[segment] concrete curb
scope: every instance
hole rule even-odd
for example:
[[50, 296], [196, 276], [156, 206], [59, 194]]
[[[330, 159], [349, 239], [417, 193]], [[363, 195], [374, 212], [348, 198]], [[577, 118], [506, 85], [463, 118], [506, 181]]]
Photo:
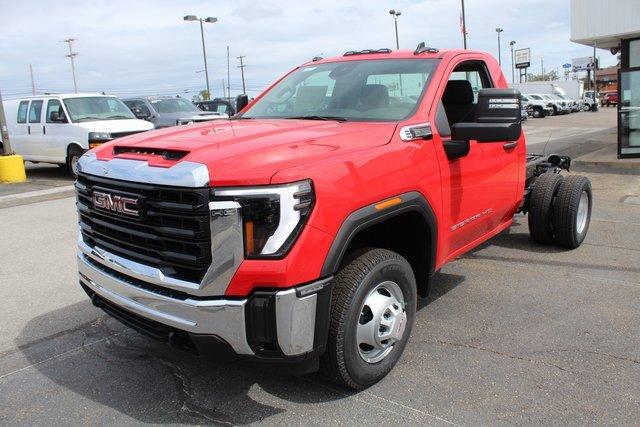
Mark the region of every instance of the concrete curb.
[[73, 196], [75, 193], [75, 189], [74, 184], [42, 190], [32, 191], [24, 193], [11, 194], [4, 196], [0, 196], [0, 209], [3, 208], [28, 204], [44, 201], [58, 199]]

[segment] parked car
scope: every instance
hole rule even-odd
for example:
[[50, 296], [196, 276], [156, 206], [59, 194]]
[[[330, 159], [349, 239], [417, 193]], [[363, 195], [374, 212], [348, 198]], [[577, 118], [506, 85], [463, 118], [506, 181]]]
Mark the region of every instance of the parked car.
[[556, 95], [552, 94], [537, 94], [546, 100], [550, 102], [553, 112], [551, 115], [567, 114], [571, 112], [571, 108], [569, 102], [560, 98]]
[[124, 103], [130, 108], [137, 118], [148, 121], [154, 124], [156, 128], [160, 128], [212, 120], [223, 119], [228, 119], [228, 115], [211, 112], [204, 112], [197, 107], [194, 103], [186, 99], [179, 97], [159, 96], [149, 96], [147, 97], [134, 97], [124, 99]]
[[553, 114], [552, 104], [548, 101], [544, 99], [539, 95], [522, 94], [522, 101], [528, 103], [531, 107], [531, 116], [535, 118], [542, 118]]
[[85, 151], [117, 138], [153, 129], [153, 125], [136, 118], [122, 101], [113, 96], [89, 93], [34, 96], [5, 102], [6, 117], [12, 150], [28, 161], [58, 164], [62, 167], [66, 167], [73, 176], [77, 176], [77, 161]]
[[213, 100], [199, 101], [195, 103], [198, 108], [204, 111], [215, 112], [220, 114], [224, 114], [228, 116], [234, 116], [237, 112], [235, 105], [235, 100], [231, 98], [214, 98]]
[[614, 92], [605, 92], [601, 94], [601, 106], [617, 106], [618, 102], [618, 92], [616, 91]]
[[483, 51], [427, 49], [422, 42], [416, 50], [352, 50], [339, 57], [313, 60], [291, 71], [246, 107], [247, 97], [239, 98], [240, 114], [213, 127], [203, 124], [179, 128], [164, 137], [139, 135], [88, 153], [81, 159], [77, 190], [79, 220], [78, 263], [80, 284], [96, 306], [147, 335], [207, 358], [227, 356], [283, 366], [289, 372], [321, 371], [347, 388], [364, 389], [382, 379], [400, 359], [416, 319], [418, 295], [427, 296], [439, 269], [511, 226], [515, 213], [528, 213], [529, 232], [536, 242], [574, 248], [582, 244], [588, 229], [592, 205], [590, 181], [584, 176], [559, 174], [571, 164], [567, 156], [529, 154], [521, 127], [520, 93], [508, 87], [497, 60]]

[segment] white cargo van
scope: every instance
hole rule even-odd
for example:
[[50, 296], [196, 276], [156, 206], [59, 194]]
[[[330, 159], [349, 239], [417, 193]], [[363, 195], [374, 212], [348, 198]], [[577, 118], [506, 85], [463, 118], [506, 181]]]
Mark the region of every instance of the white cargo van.
[[31, 97], [5, 102], [5, 112], [12, 149], [26, 160], [34, 162], [54, 163], [67, 168], [74, 177], [77, 173], [77, 160], [86, 150], [113, 139], [153, 129], [153, 124], [136, 118], [126, 105], [116, 97], [99, 94], [58, 94]]

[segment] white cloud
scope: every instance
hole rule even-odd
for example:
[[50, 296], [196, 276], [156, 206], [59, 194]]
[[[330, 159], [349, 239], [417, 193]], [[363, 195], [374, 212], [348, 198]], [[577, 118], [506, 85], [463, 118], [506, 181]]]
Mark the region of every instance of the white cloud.
[[[78, 83], [81, 90], [103, 90], [123, 95], [160, 93], [173, 94], [187, 90], [193, 92], [204, 87], [203, 68], [199, 29], [197, 23], [182, 21], [182, 15], [218, 16], [218, 23], [204, 25], [210, 78], [215, 96], [220, 94], [221, 79], [226, 78], [226, 45], [231, 48], [231, 87], [235, 94], [241, 87], [237, 56], [246, 55], [246, 78], [249, 89], [254, 94], [291, 68], [321, 53], [325, 56], [338, 55], [346, 50], [395, 46], [393, 22], [387, 11], [392, 8], [403, 11], [398, 21], [401, 48], [413, 48], [422, 39], [432, 46], [459, 48], [462, 44], [459, 26], [460, 0], [386, 1], [344, 0], [257, 2], [245, 0], [208, 2], [196, 1], [76, 1], [67, 0], [23, 2], [0, 0], [2, 12], [0, 16], [0, 49], [3, 53], [0, 65], [0, 85], [6, 98], [30, 93], [29, 64], [33, 64], [37, 88], [42, 91], [69, 91], [72, 85], [66, 45], [59, 41], [70, 36], [76, 37]], [[569, 42], [569, 0], [466, 0], [469, 48], [497, 53], [495, 27], [503, 28], [502, 58], [505, 71], [510, 75], [509, 40], [516, 40], [516, 47], [532, 48], [533, 72], [538, 72], [541, 56], [547, 70], [556, 69], [574, 57], [590, 55], [590, 48]], [[616, 59], [606, 51], [598, 51], [605, 64], [614, 64]]]

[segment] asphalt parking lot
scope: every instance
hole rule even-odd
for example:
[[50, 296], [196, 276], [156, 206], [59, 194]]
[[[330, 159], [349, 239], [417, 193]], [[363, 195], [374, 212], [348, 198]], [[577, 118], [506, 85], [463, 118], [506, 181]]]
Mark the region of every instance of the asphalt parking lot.
[[[432, 296], [420, 302], [413, 334], [398, 366], [383, 381], [362, 393], [344, 391], [317, 375], [285, 376], [243, 364], [224, 365], [178, 352], [131, 331], [93, 307], [78, 285], [75, 261], [76, 219], [73, 197], [33, 202], [0, 209], [3, 238], [0, 242], [0, 413], [0, 424], [128, 424], [149, 423], [220, 424], [400, 424], [637, 424], [640, 412], [640, 176], [589, 172], [593, 184], [595, 205], [589, 235], [580, 249], [569, 251], [535, 244], [529, 239], [526, 216], [517, 216], [513, 227], [445, 268], [438, 274]], [[555, 151], [578, 150], [585, 134], [611, 133], [611, 116], [599, 127], [594, 119], [611, 111], [529, 120], [525, 128], [536, 148], [544, 144]], [[594, 126], [587, 127], [579, 122], [581, 116]], [[543, 136], [555, 127], [553, 138]]]

